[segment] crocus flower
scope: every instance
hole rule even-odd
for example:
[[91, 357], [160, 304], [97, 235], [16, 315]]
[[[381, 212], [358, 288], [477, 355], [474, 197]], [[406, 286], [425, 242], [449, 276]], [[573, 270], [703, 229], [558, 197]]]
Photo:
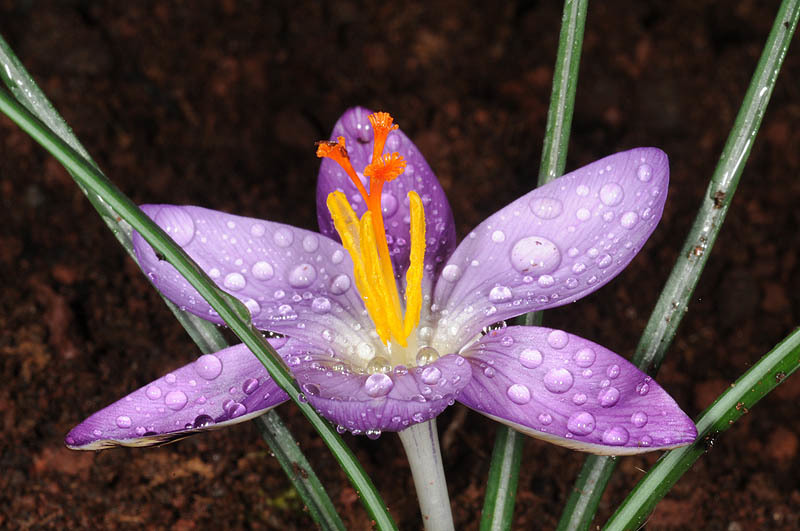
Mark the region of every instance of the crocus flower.
[[[608, 282], [630, 262], [659, 222], [667, 193], [668, 165], [666, 154], [656, 148], [639, 148], [606, 157], [522, 196], [483, 221], [457, 246], [451, 208], [435, 176], [415, 145], [398, 129], [388, 114], [349, 109], [335, 125], [330, 141], [317, 145], [322, 161], [317, 190], [320, 234], [274, 222], [246, 218], [193, 206], [147, 205], [142, 207], [219, 285], [247, 305], [256, 326], [277, 336], [269, 339], [297, 379], [308, 401], [340, 430], [374, 437], [431, 419], [456, 401], [526, 434], [561, 445], [600, 454], [629, 454], [684, 445], [696, 439], [696, 427], [657, 383], [618, 355], [590, 341], [561, 330], [529, 326], [504, 326], [503, 320], [576, 301]], [[249, 419], [289, 399], [244, 345], [204, 355], [91, 416], [67, 435], [67, 446], [78, 449], [152, 445]], [[136, 233], [133, 240], [140, 264], [160, 291], [180, 307], [217, 324], [225, 324], [202, 297]]]

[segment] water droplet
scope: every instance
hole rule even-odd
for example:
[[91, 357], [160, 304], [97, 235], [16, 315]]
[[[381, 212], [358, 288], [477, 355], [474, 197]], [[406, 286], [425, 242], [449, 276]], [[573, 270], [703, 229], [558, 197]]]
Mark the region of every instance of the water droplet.
[[213, 380], [221, 374], [223, 366], [221, 360], [213, 354], [204, 354], [197, 359], [194, 363], [194, 367], [197, 373], [203, 378], [207, 380]]
[[496, 303], [505, 302], [511, 299], [513, 295], [511, 291], [508, 287], [504, 286], [496, 286], [490, 290], [489, 296], [489, 300]]
[[586, 185], [580, 184], [576, 189], [576, 194], [579, 196], [584, 197], [588, 195], [590, 190], [589, 189]]
[[181, 410], [186, 404], [188, 400], [187, 396], [184, 392], [179, 390], [174, 390], [176, 391], [171, 391], [166, 394], [164, 400], [165, 404], [171, 409], [175, 411]]
[[510, 335], [506, 335], [502, 337], [500, 341], [501, 345], [505, 347], [509, 347], [513, 345], [514, 344], [514, 340], [512, 336]]
[[551, 424], [553, 419], [551, 415], [546, 413], [541, 413], [538, 417], [539, 421], [544, 425], [549, 425]]
[[195, 225], [190, 215], [183, 209], [179, 207], [165, 207], [160, 210], [156, 216], [155, 221], [178, 245], [184, 246], [191, 242], [195, 234]]
[[556, 369], [551, 369], [545, 376], [543, 380], [546, 389], [551, 392], [559, 394], [568, 391], [573, 385], [574, 379], [572, 374], [569, 370], [562, 368], [558, 368]]
[[598, 396], [598, 400], [601, 406], [606, 408], [614, 406], [618, 402], [620, 397], [620, 393], [618, 389], [614, 387], [605, 387], [599, 392]]
[[121, 415], [116, 418], [116, 425], [120, 428], [127, 428], [131, 427], [132, 423], [132, 421], [130, 417], [125, 415]]
[[586, 265], [581, 262], [577, 262], [573, 265], [572, 269], [573, 273], [578, 274], [582, 273], [586, 269]]
[[387, 395], [393, 387], [394, 383], [392, 379], [386, 374], [382, 372], [378, 372], [370, 375], [366, 380], [364, 384], [365, 391], [371, 398], [379, 397]]
[[531, 272], [540, 274], [549, 273], [556, 269], [561, 261], [561, 255], [557, 246], [552, 242], [545, 238], [537, 236], [530, 236], [518, 240], [513, 247], [510, 254], [510, 260], [513, 267], [518, 271], [522, 273], [527, 273]]
[[307, 252], [311, 253], [315, 252], [318, 248], [319, 244], [319, 237], [313, 234], [307, 234], [303, 239], [302, 243], [303, 249]]
[[346, 429], [343, 425], [337, 425], [336, 428], [337, 433], [341, 434], [339, 435], [346, 433], [347, 430]]
[[230, 420], [238, 417], [244, 415], [247, 411], [246, 407], [242, 403], [231, 401], [222, 406], [228, 416]]
[[162, 390], [156, 385], [151, 385], [147, 387], [145, 392], [147, 397], [152, 400], [159, 399], [162, 395]]
[[629, 432], [624, 427], [618, 426], [614, 426], [604, 431], [602, 438], [603, 443], [613, 446], [621, 446], [628, 442], [629, 438]]
[[165, 375], [164, 379], [166, 383], [171, 384], [175, 384], [177, 380], [177, 379], [176, 375], [172, 373], [169, 373]]
[[416, 360], [417, 366], [422, 366], [427, 365], [437, 360], [440, 356], [438, 351], [434, 348], [430, 346], [424, 346], [418, 350], [416, 356]]
[[577, 219], [581, 221], [585, 221], [589, 219], [591, 217], [591, 213], [588, 209], [584, 208], [581, 208], [576, 211], [576, 215]]
[[565, 280], [565, 284], [569, 289], [573, 289], [577, 287], [579, 283], [577, 279], [573, 277], [570, 277]]
[[258, 387], [258, 380], [254, 378], [248, 378], [243, 382], [242, 387], [242, 391], [247, 395], [252, 394]]
[[251, 270], [253, 277], [259, 280], [268, 280], [274, 277], [274, 270], [271, 264], [265, 261], [258, 261], [252, 265]]
[[614, 364], [612, 365], [611, 365], [607, 368], [606, 373], [609, 378], [614, 379], [618, 377], [620, 373], [620, 369], [619, 365], [615, 364]]
[[317, 274], [316, 269], [311, 265], [307, 263], [303, 263], [291, 270], [288, 276], [288, 281], [291, 286], [295, 288], [304, 288], [309, 286], [316, 280]]
[[215, 424], [213, 418], [205, 414], [201, 414], [196, 417], [191, 425], [196, 429], [202, 428]]
[[329, 312], [331, 308], [331, 304], [330, 300], [325, 297], [317, 297], [312, 300], [311, 307], [315, 313], [322, 314]]
[[255, 224], [250, 227], [250, 234], [255, 237], [260, 237], [264, 235], [266, 230], [264, 225], [260, 224]]
[[548, 334], [547, 338], [547, 342], [552, 348], [557, 349], [562, 349], [567, 345], [569, 341], [569, 337], [567, 333], [561, 330], [553, 330]]
[[573, 358], [575, 362], [579, 367], [584, 368], [590, 367], [595, 362], [596, 358], [596, 353], [589, 347], [580, 349], [575, 353]]
[[276, 245], [283, 248], [289, 247], [293, 242], [294, 236], [290, 229], [284, 227], [277, 229], [273, 235], [273, 240]]
[[553, 285], [555, 281], [553, 277], [549, 275], [540, 275], [537, 281], [540, 287], [549, 287]]
[[[391, 371], [392, 367], [389, 361], [384, 356], [376, 355], [370, 359], [365, 370], [370, 374], [383, 373], [387, 373]], [[369, 352], [364, 351], [360, 351], [357, 346], [357, 354], [363, 358], [364, 358], [364, 354], [371, 356], [374, 351], [372, 345], [365, 343], [361, 343], [361, 345], [365, 345], [369, 347]]]
[[487, 378], [493, 378], [495, 374], [495, 369], [492, 367], [488, 366], [484, 368], [483, 373]]
[[620, 224], [623, 228], [627, 229], [631, 229], [638, 223], [639, 217], [637, 213], [633, 211], [629, 211], [624, 213], [620, 219]]
[[652, 176], [652, 167], [646, 163], [639, 166], [637, 170], [637, 176], [641, 182], [649, 182]]
[[543, 356], [540, 350], [529, 348], [525, 348], [520, 352], [519, 357], [519, 363], [524, 367], [531, 369], [535, 368], [541, 365], [543, 360]]
[[320, 389], [316, 384], [312, 383], [307, 383], [302, 385], [302, 389], [305, 394], [309, 396], [320, 396]]
[[247, 299], [244, 303], [250, 313], [251, 316], [256, 316], [261, 312], [261, 308], [258, 302], [253, 299]]
[[593, 374], [593, 372], [591, 369], [587, 368], [582, 371], [582, 376], [583, 374], [584, 378], [591, 378]]
[[641, 383], [637, 384], [636, 389], [637, 395], [638, 393], [641, 397], [647, 394], [649, 390], [649, 385], [646, 381]]
[[603, 204], [607, 206], [614, 206], [620, 203], [624, 196], [624, 192], [621, 186], [616, 183], [608, 183], [603, 185], [600, 191], [600, 199]]
[[607, 254], [604, 254], [597, 258], [597, 265], [601, 268], [605, 268], [612, 264], [612, 260], [611, 256]]
[[512, 384], [507, 390], [507, 395], [509, 399], [513, 402], [517, 404], [523, 405], [529, 403], [531, 398], [531, 394], [528, 387], [522, 384]]
[[497, 230], [492, 233], [491, 237], [492, 241], [496, 243], [500, 243], [504, 242], [506, 237], [504, 232], [500, 231], [501, 230]]
[[595, 428], [596, 422], [595, 418], [591, 413], [584, 411], [573, 414], [570, 416], [567, 422], [567, 429], [574, 434], [584, 436], [593, 432]]
[[461, 276], [461, 271], [459, 266], [454, 264], [449, 264], [443, 268], [442, 272], [442, 276], [446, 281], [453, 282], [457, 280]]
[[344, 254], [342, 250], [338, 249], [332, 253], [331, 258], [331, 262], [334, 264], [338, 264], [342, 262], [344, 258]]
[[344, 274], [340, 274], [335, 277], [332, 281], [330, 287], [330, 292], [336, 295], [340, 295], [346, 292], [350, 288], [351, 282], [350, 277]]
[[632, 414], [631, 418], [631, 422], [635, 427], [640, 428], [644, 427], [648, 421], [648, 417], [646, 413], [642, 411], [639, 411]]
[[395, 196], [389, 193], [382, 193], [381, 198], [381, 208], [384, 218], [388, 218], [395, 214], [398, 209], [398, 202]]
[[573, 403], [577, 405], [582, 405], [586, 402], [588, 398], [586, 394], [582, 393], [576, 393], [572, 398]]
[[533, 199], [530, 203], [530, 209], [534, 215], [542, 219], [552, 219], [559, 216], [562, 213], [563, 207], [562, 203], [559, 199], [543, 197], [539, 197]]
[[435, 385], [440, 381], [441, 377], [441, 370], [434, 366], [429, 366], [422, 370], [421, 378], [422, 382], [428, 385]]
[[227, 274], [223, 282], [224, 287], [232, 291], [237, 291], [243, 289], [246, 285], [246, 281], [244, 276], [237, 272]]

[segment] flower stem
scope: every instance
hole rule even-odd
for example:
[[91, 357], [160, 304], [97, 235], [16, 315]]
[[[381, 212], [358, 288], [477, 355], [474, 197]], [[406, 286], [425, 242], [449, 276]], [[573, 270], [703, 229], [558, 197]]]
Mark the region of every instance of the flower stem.
[[441, 455], [435, 418], [427, 422], [416, 424], [398, 433], [408, 459], [416, 489], [425, 531], [441, 531], [454, 530], [454, 526]]

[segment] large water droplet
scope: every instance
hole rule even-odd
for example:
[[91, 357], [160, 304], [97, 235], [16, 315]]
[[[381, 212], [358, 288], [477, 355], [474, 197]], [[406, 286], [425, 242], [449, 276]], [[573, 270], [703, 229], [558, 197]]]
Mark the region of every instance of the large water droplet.
[[331, 304], [330, 300], [325, 297], [317, 297], [312, 300], [311, 307], [315, 313], [322, 314], [329, 312], [331, 308]]
[[649, 182], [652, 176], [652, 167], [646, 163], [639, 166], [637, 170], [637, 176], [641, 182]]
[[547, 274], [539, 276], [539, 277], [537, 281], [540, 287], [548, 287], [552, 286], [555, 282], [555, 278], [550, 275], [545, 275]]
[[195, 429], [202, 428], [212, 425], [215, 423], [211, 416], [205, 414], [201, 414], [196, 417], [193, 422], [192, 425]]
[[562, 202], [558, 199], [545, 197], [537, 197], [530, 201], [530, 209], [534, 215], [542, 219], [552, 219], [559, 216], [563, 210]]
[[116, 418], [116, 424], [119, 428], [123, 428], [123, 429], [131, 427], [132, 423], [132, 421], [130, 417], [126, 415], [121, 415]]
[[379, 373], [371, 374], [366, 380], [364, 386], [365, 392], [372, 397], [378, 397], [387, 395], [391, 390], [394, 384], [393, 380], [386, 374], [382, 372], [377, 372]]
[[612, 364], [607, 368], [606, 373], [609, 378], [614, 379], [618, 377], [620, 373], [620, 369], [619, 365], [615, 364]]
[[156, 400], [162, 396], [162, 390], [156, 385], [149, 385], [146, 390], [145, 393], [148, 398], [152, 400]]
[[293, 233], [290, 229], [283, 227], [285, 228], [278, 228], [273, 235], [273, 240], [276, 245], [283, 248], [289, 247], [293, 243], [294, 237]]
[[572, 398], [573, 403], [577, 405], [582, 405], [586, 402], [588, 398], [586, 394], [582, 393], [576, 393]]
[[508, 287], [504, 286], [496, 286], [490, 290], [489, 296], [489, 300], [496, 303], [505, 302], [511, 299], [513, 295], [511, 291]]
[[258, 380], [254, 378], [248, 378], [243, 382], [242, 387], [242, 391], [247, 395], [252, 394], [258, 387]]
[[427, 365], [437, 360], [440, 356], [438, 351], [434, 348], [430, 346], [424, 346], [418, 350], [416, 357], [417, 366], [422, 366]]
[[611, 386], [601, 389], [598, 395], [598, 400], [601, 406], [606, 408], [614, 406], [619, 400], [620, 396], [620, 391], [616, 388]]
[[430, 385], [434, 385], [440, 381], [441, 377], [441, 370], [434, 366], [429, 366], [422, 370], [422, 373], [420, 377], [423, 383]]
[[384, 218], [388, 218], [395, 214], [398, 209], [398, 202], [394, 195], [387, 193], [383, 193], [381, 196], [381, 208]]
[[247, 412], [246, 406], [238, 402], [232, 401], [226, 405], [222, 405], [227, 414], [230, 419], [233, 419], [243, 415]]
[[620, 203], [624, 196], [624, 192], [621, 186], [616, 183], [607, 183], [601, 187], [600, 194], [600, 199], [603, 204], [607, 206], [614, 206]]
[[575, 362], [579, 367], [586, 368], [591, 366], [595, 362], [596, 358], [596, 353], [589, 347], [580, 349], [575, 353], [573, 358]]
[[246, 281], [243, 275], [237, 272], [229, 273], [225, 278], [223, 282], [224, 287], [232, 291], [237, 291], [243, 289], [246, 285]]
[[547, 342], [552, 348], [557, 349], [562, 349], [567, 345], [569, 341], [569, 337], [567, 333], [561, 330], [553, 330], [548, 334], [547, 338]]
[[315, 252], [318, 248], [319, 244], [319, 239], [317, 235], [311, 234], [307, 234], [303, 239], [302, 243], [303, 249], [307, 252], [311, 253]]
[[291, 270], [288, 276], [288, 281], [291, 286], [295, 288], [304, 288], [309, 286], [316, 280], [317, 274], [316, 269], [311, 264], [303, 263]]
[[307, 383], [302, 385], [302, 389], [305, 394], [309, 396], [320, 396], [320, 388], [316, 384], [312, 383]]
[[493, 242], [497, 243], [501, 243], [505, 241], [506, 237], [504, 232], [499, 230], [497, 230], [492, 233], [491, 238]]
[[530, 348], [524, 348], [520, 353], [518, 358], [521, 365], [527, 368], [532, 369], [537, 367], [541, 365], [543, 360], [543, 356], [540, 350]]
[[[371, 374], [380, 373], [387, 373], [391, 371], [392, 367], [388, 359], [380, 355], [376, 355], [370, 359], [366, 367], [366, 371]], [[369, 355], [371, 355], [374, 350], [370, 344], [363, 343], [360, 345], [368, 345], [370, 348]], [[358, 347], [356, 352], [363, 358], [362, 352], [358, 352]]]
[[180, 246], [184, 246], [191, 242], [195, 234], [195, 226], [191, 217], [185, 210], [175, 207], [167, 207], [160, 210], [155, 219], [156, 223]]
[[636, 385], [636, 391], [640, 396], [644, 396], [645, 395], [649, 392], [649, 387], [650, 389], [649, 383], [646, 381], [640, 383]]
[[443, 268], [442, 273], [442, 277], [446, 280], [450, 282], [454, 282], [460, 277], [461, 273], [460, 266], [453, 264], [449, 264]]
[[528, 387], [522, 384], [512, 384], [507, 390], [507, 395], [510, 400], [515, 403], [521, 405], [527, 404], [531, 400], [531, 395], [530, 391]]
[[584, 411], [573, 414], [570, 416], [567, 422], [567, 429], [571, 432], [577, 435], [588, 435], [594, 431], [596, 424], [595, 418], [591, 413]]
[[531, 236], [520, 239], [516, 242], [513, 247], [510, 254], [510, 260], [513, 267], [518, 271], [522, 273], [531, 273], [540, 274], [549, 273], [555, 270], [561, 262], [561, 255], [557, 246], [552, 242], [545, 238], [537, 236]]
[[174, 390], [176, 391], [171, 391], [166, 394], [164, 400], [165, 404], [171, 409], [175, 411], [181, 410], [186, 404], [188, 400], [187, 396], [184, 392], [179, 390]]
[[203, 378], [207, 380], [212, 380], [216, 378], [221, 374], [223, 366], [221, 360], [213, 354], [204, 354], [197, 359], [194, 364], [194, 367], [197, 373]]
[[544, 425], [549, 425], [551, 424], [553, 419], [551, 415], [546, 413], [542, 413], [538, 416], [538, 420]]
[[584, 208], [581, 208], [576, 211], [576, 218], [581, 221], [585, 221], [589, 219], [591, 217], [591, 213], [588, 209]]
[[629, 438], [629, 432], [624, 427], [618, 426], [614, 426], [604, 431], [602, 438], [603, 443], [613, 446], [621, 446], [628, 442]]
[[640, 428], [644, 427], [648, 423], [648, 418], [647, 414], [643, 411], [639, 411], [632, 414], [631, 418], [631, 422], [635, 427]]
[[623, 228], [627, 229], [631, 229], [638, 223], [639, 217], [637, 213], [633, 211], [629, 211], [624, 213], [620, 219], [620, 224]]
[[340, 295], [346, 292], [350, 288], [351, 282], [350, 277], [344, 274], [340, 274], [335, 277], [332, 281], [330, 287], [330, 292], [336, 295]]
[[274, 270], [271, 264], [265, 261], [258, 261], [252, 265], [251, 270], [253, 277], [259, 280], [268, 280], [274, 277]]
[[562, 368], [558, 368], [556, 369], [551, 369], [545, 376], [543, 380], [546, 389], [551, 392], [560, 394], [569, 390], [573, 385], [574, 379], [572, 374], [569, 370]]

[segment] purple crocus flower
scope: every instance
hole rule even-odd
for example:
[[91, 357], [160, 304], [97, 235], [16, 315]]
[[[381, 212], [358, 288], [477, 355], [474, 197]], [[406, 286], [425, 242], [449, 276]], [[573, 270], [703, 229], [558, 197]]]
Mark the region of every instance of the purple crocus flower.
[[[318, 155], [323, 156], [317, 191], [320, 234], [278, 223], [241, 217], [193, 206], [147, 205], [142, 207], [219, 285], [247, 305], [256, 327], [280, 335], [269, 340], [292, 371], [308, 400], [341, 431], [374, 436], [432, 419], [456, 400], [483, 414], [527, 434], [556, 444], [600, 454], [630, 454], [685, 445], [696, 439], [696, 426], [657, 383], [618, 355], [597, 344], [564, 331], [540, 327], [498, 325], [508, 318], [576, 301], [608, 282], [630, 262], [659, 222], [667, 193], [668, 165], [666, 154], [656, 148], [639, 148], [606, 157], [528, 193], [486, 219], [457, 246], [451, 210], [444, 193], [422, 154], [387, 114], [353, 108], [338, 120], [330, 141], [320, 143]], [[152, 445], [249, 419], [289, 399], [244, 344], [209, 354], [159, 379], [89, 417], [66, 436], [67, 446], [77, 449]], [[141, 266], [161, 292], [182, 308], [220, 325], [225, 323], [169, 263], [159, 260], [150, 246], [136, 233], [133, 242]]]

